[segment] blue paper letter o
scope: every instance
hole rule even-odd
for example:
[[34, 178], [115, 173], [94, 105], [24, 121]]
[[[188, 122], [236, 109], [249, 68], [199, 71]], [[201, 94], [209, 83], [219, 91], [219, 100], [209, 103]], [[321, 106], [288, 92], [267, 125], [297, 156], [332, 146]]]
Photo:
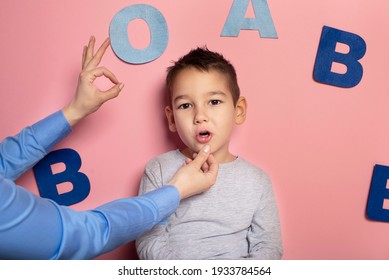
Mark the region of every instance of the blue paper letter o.
[[[112, 49], [119, 58], [128, 63], [137, 64], [147, 63], [156, 59], [165, 51], [168, 43], [168, 31], [167, 22], [159, 10], [151, 6], [143, 4], [129, 6], [119, 11], [113, 18], [110, 25], [110, 36]], [[143, 49], [135, 49], [128, 40], [128, 24], [135, 19], [142, 19], [146, 21], [150, 30], [150, 43], [148, 47]]]

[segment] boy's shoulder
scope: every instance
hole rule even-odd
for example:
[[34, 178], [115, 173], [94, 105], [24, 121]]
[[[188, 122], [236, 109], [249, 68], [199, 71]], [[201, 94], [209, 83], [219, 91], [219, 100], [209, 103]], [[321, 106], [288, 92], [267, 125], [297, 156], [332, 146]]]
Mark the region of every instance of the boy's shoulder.
[[173, 165], [179, 165], [181, 166], [185, 160], [185, 158], [178, 149], [176, 150], [172, 150], [161, 154], [153, 158], [147, 163], [146, 168], [153, 168], [162, 166]]
[[251, 178], [255, 177], [256, 179], [269, 181], [270, 180], [268, 175], [267, 172], [260, 167], [249, 161], [239, 156], [236, 161], [236, 165], [234, 166], [234, 170], [240, 173], [240, 175], [247, 178]]
[[235, 159], [236, 166], [233, 167], [235, 168], [237, 167], [242, 169], [246, 169], [249, 171], [253, 172], [266, 173], [262, 168], [255, 164], [249, 161], [241, 156], [238, 156], [236, 160]]
[[151, 161], [161, 161], [172, 160], [185, 159], [184, 155], [177, 149], [173, 150], [171, 150], [167, 152], [160, 154], [150, 160]]

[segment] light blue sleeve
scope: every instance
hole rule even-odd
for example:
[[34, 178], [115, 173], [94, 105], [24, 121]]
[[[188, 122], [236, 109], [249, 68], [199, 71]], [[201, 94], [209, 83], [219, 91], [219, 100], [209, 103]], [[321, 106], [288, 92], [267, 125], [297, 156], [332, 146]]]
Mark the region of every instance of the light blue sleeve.
[[93, 259], [99, 255], [110, 251], [136, 238], [153, 227], [175, 211], [178, 206], [180, 198], [177, 188], [173, 186], [166, 186], [155, 191], [139, 197], [122, 199], [111, 202], [89, 211], [75, 211], [68, 207], [61, 206], [50, 200], [39, 197], [16, 185], [10, 180], [0, 176], [0, 259]]
[[14, 180], [34, 165], [46, 155], [58, 142], [64, 138], [71, 132], [71, 128], [61, 110], [34, 124], [24, 129], [18, 134], [14, 136], [5, 138], [0, 144], [0, 175], [9, 179]]
[[117, 200], [101, 206], [93, 210], [80, 212], [75, 211], [68, 207], [61, 206], [54, 202], [37, 196], [17, 185], [12, 181], [31, 167], [42, 158], [61, 140], [72, 131], [61, 110], [21, 131], [18, 135], [4, 139], [0, 144], [0, 259], [91, 259], [99, 255], [110, 251], [132, 240], [150, 229], [175, 211], [180, 199], [178, 190], [173, 186], [166, 186], [155, 192], [140, 197]]

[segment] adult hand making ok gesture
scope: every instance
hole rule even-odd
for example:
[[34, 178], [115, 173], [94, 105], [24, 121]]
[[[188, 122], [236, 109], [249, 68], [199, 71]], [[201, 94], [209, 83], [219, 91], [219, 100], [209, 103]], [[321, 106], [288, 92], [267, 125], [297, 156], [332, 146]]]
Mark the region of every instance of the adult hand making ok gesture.
[[[69, 105], [64, 108], [63, 109], [64, 114], [70, 125], [73, 126], [79, 121], [97, 110], [107, 101], [118, 96], [124, 84], [120, 83], [114, 74], [104, 66], [98, 66], [106, 50], [110, 44], [109, 38], [106, 39], [95, 54], [94, 53], [95, 38], [92, 36], [89, 41], [88, 46], [84, 47], [82, 58], [82, 70], [79, 77], [76, 93]], [[107, 78], [114, 84], [110, 89], [103, 91], [96, 87], [94, 83], [95, 79], [102, 76]]]

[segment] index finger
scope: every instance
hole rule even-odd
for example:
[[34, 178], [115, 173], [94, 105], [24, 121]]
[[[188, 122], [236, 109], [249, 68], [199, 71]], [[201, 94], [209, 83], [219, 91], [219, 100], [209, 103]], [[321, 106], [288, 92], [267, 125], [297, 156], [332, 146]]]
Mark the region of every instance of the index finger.
[[82, 69], [84, 70], [89, 63], [93, 56], [93, 53], [95, 41], [95, 37], [93, 36], [91, 36], [87, 46], [85, 46], [83, 50], [82, 65]]
[[208, 170], [205, 174], [207, 175], [212, 185], [216, 182], [218, 173], [219, 166], [216, 160], [211, 153], [208, 158], [209, 169]]
[[217, 172], [218, 170], [218, 163], [212, 154], [210, 154], [207, 160], [207, 163], [209, 167], [208, 171], [211, 173]]
[[105, 67], [99, 67], [90, 71], [90, 72], [93, 76], [92, 79], [94, 80], [99, 77], [103, 76], [103, 75], [111, 81], [112, 83], [117, 84], [119, 83], [119, 81], [113, 72], [112, 72]]
[[209, 156], [210, 147], [209, 145], [205, 145], [199, 152], [197, 156], [192, 160], [191, 164], [195, 165], [197, 169], [200, 169], [202, 166], [207, 160]]
[[97, 67], [97, 66], [101, 61], [104, 54], [106, 50], [110, 44], [110, 40], [111, 39], [107, 38], [100, 47], [96, 53], [88, 63], [85, 70], [89, 70]]

